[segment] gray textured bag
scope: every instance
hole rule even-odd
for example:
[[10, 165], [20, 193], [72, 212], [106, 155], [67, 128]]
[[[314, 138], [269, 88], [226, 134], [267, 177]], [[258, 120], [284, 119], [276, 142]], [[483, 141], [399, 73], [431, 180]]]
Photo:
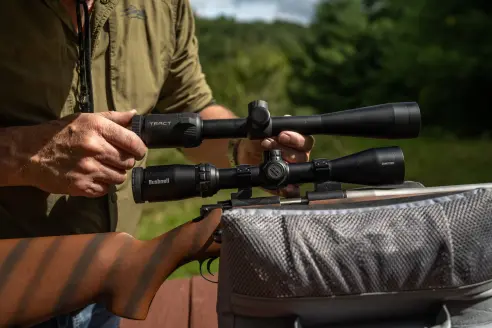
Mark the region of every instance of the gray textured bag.
[[416, 199], [390, 200], [333, 206], [326, 205], [252, 209], [233, 209], [222, 214], [224, 225], [219, 277], [218, 312], [220, 328], [342, 327], [347, 328], [398, 327], [420, 328], [427, 327], [492, 327], [492, 267], [492, 190], [481, 189], [447, 196], [423, 196]]

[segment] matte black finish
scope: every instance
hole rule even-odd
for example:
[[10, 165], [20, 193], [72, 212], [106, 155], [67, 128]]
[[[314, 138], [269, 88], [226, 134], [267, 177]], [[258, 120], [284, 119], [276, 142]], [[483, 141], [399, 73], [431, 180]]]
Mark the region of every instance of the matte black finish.
[[417, 103], [413, 102], [393, 103], [353, 109], [320, 115], [302, 116], [271, 117], [268, 108], [266, 101], [258, 100], [251, 102], [248, 106], [248, 117], [236, 119], [204, 120], [196, 113], [162, 114], [152, 114], [144, 116], [134, 116], [132, 123], [132, 130], [139, 135], [149, 148], [191, 148], [199, 146], [204, 139], [239, 138], [261, 139], [267, 137], [277, 136], [283, 131], [295, 131], [307, 135], [332, 135], [390, 139], [402, 139], [415, 138], [420, 134], [421, 122], [420, 110]]
[[405, 175], [404, 155], [400, 148], [396, 147], [387, 147], [389, 148], [370, 149], [359, 152], [356, 156], [351, 155], [336, 159], [331, 161], [331, 173], [330, 180], [334, 181], [338, 181], [346, 183], [370, 185], [380, 185], [382, 180], [381, 177], [387, 175], [390, 181], [394, 177], [401, 177], [398, 182], [395, 180], [386, 182], [389, 184], [403, 183], [403, 179]]
[[262, 187], [268, 189], [278, 189], [290, 184], [314, 183], [329, 181], [367, 185], [375, 185], [398, 184], [403, 183], [405, 174], [404, 158], [402, 150], [398, 147], [385, 147], [371, 149], [333, 160], [317, 159], [310, 162], [289, 164], [281, 159], [279, 150], [265, 151], [263, 164], [257, 166], [243, 165], [229, 169], [218, 169], [209, 164], [189, 165], [172, 165], [152, 166], [146, 169], [137, 168], [132, 171], [132, 185], [134, 199], [136, 203], [180, 200], [195, 197], [208, 197], [212, 196], [222, 189], [239, 189], [255, 187]]

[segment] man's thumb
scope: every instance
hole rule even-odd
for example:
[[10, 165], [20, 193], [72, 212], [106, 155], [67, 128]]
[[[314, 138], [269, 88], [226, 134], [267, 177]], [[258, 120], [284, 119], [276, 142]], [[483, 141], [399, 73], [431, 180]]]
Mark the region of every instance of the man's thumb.
[[113, 122], [122, 126], [128, 126], [131, 122], [132, 118], [134, 117], [137, 112], [136, 110], [130, 110], [132, 111], [122, 112], [112, 111], [104, 112], [100, 113], [100, 115]]

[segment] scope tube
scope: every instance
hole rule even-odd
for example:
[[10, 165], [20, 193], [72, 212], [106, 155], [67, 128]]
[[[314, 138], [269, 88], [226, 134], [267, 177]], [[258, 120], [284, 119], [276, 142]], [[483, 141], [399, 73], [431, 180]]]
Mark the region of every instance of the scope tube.
[[[271, 117], [272, 126], [271, 132], [258, 138], [277, 136], [283, 131], [293, 131], [307, 135], [332, 135], [389, 139], [398, 138], [414, 138], [419, 135], [421, 126], [421, 119], [419, 105], [414, 102], [405, 102], [403, 103], [393, 103], [352, 109], [319, 115]], [[202, 120], [202, 137], [206, 139], [231, 138], [248, 138], [248, 119], [227, 119], [225, 120]]]
[[230, 169], [218, 169], [211, 164], [188, 165], [172, 165], [152, 166], [146, 169], [136, 167], [132, 172], [132, 186], [135, 203], [171, 201], [197, 197], [210, 197], [216, 194], [219, 190], [226, 189], [261, 187], [272, 189], [280, 188], [290, 184], [315, 183], [329, 181], [367, 185], [374, 185], [397, 184], [403, 183], [405, 174], [404, 159], [403, 153], [399, 147], [382, 147], [364, 151], [333, 160], [317, 159], [310, 162], [289, 164], [280, 159], [280, 150], [269, 151], [262, 165], [254, 166], [245, 165]]
[[132, 121], [132, 130], [144, 141], [148, 148], [189, 148], [198, 147], [204, 139], [216, 139], [239, 138], [260, 139], [277, 136], [283, 131], [293, 131], [307, 135], [331, 135], [391, 139], [398, 139], [415, 138], [420, 134], [421, 120], [419, 105], [414, 102], [392, 103], [335, 112], [320, 115], [302, 116], [270, 117], [266, 103], [261, 101], [250, 103], [250, 112], [248, 118], [212, 120], [202, 120], [199, 114], [193, 113], [165, 114], [152, 114], [144, 116], [135, 116]]

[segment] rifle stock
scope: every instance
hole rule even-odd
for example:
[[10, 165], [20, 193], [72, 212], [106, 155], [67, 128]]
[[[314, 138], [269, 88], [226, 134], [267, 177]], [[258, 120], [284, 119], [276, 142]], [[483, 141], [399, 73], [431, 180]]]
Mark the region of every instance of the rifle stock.
[[111, 233], [0, 240], [0, 326], [5, 327], [34, 325], [57, 315], [71, 312], [96, 302], [105, 304], [108, 310], [121, 317], [138, 320], [146, 319], [152, 301], [162, 283], [178, 268], [182, 265], [195, 260], [202, 260], [219, 255], [219, 246], [211, 237], [220, 224], [221, 210], [216, 209], [199, 222], [188, 222], [154, 239], [147, 241], [140, 241], [125, 233]]

